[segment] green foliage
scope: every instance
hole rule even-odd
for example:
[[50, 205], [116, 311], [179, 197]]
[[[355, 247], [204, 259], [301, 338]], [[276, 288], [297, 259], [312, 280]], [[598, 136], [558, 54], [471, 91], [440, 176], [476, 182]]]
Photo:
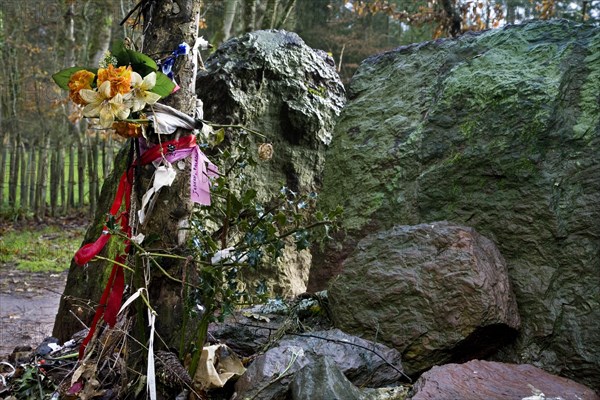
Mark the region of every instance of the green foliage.
[[[189, 313], [196, 313], [201, 306], [204, 320], [222, 319], [240, 305], [264, 300], [269, 293], [266, 283], [260, 282], [251, 287], [244, 280], [244, 271], [260, 272], [261, 267], [275, 264], [287, 246], [294, 246], [298, 250], [306, 249], [328, 238], [329, 234], [341, 212], [339, 208], [330, 212], [315, 211], [316, 193], [298, 193], [285, 186], [275, 193], [262, 193], [260, 188], [252, 187], [250, 170], [258, 164], [254, 154], [255, 146], [248, 133], [242, 130], [236, 136], [234, 142], [212, 148], [217, 154], [211, 158], [218, 164], [220, 174], [213, 182], [211, 190], [212, 204], [197, 210], [191, 220], [192, 235], [189, 246], [198, 266], [199, 288], [190, 292]], [[206, 337], [207, 324], [200, 324], [195, 347], [200, 348]], [[223, 131], [219, 130], [209, 139], [209, 143], [222, 142]], [[192, 373], [196, 367], [192, 361]]]
[[[123, 41], [118, 41], [113, 45], [110, 55], [115, 58], [117, 62], [117, 66], [131, 66], [133, 70], [138, 73], [143, 77], [155, 71], [156, 75], [156, 84], [150, 91], [158, 94], [162, 97], [166, 97], [170, 95], [175, 87], [175, 85], [168, 76], [159, 71], [156, 62], [146, 55], [142, 53], [133, 50], [127, 49], [124, 45]], [[83, 70], [87, 70], [97, 75], [99, 69], [93, 68], [87, 68], [76, 66], [64, 69], [52, 75], [52, 78], [59, 87], [65, 90], [69, 90], [68, 84], [73, 74], [78, 71]], [[96, 87], [96, 79], [94, 79], [93, 87]]]
[[116, 41], [111, 49], [111, 53], [117, 60], [117, 66], [124, 66], [131, 65], [132, 69], [143, 76], [158, 70], [158, 66], [154, 60], [142, 53], [131, 50], [126, 48], [123, 41]]
[[24, 400], [43, 400], [53, 398], [53, 394], [56, 390], [55, 384], [37, 367], [31, 364], [22, 365], [23, 370], [23, 374], [18, 378], [12, 381], [10, 386], [13, 394], [17, 399]]
[[112, 55], [117, 59], [117, 66], [127, 65], [131, 65], [132, 69], [140, 74], [142, 77], [153, 72], [156, 72], [156, 85], [150, 90], [153, 92], [158, 94], [162, 97], [166, 97], [170, 95], [175, 87], [175, 84], [166, 75], [159, 71], [156, 62], [146, 55], [142, 53], [132, 50], [126, 48], [123, 41], [116, 41], [111, 50]]

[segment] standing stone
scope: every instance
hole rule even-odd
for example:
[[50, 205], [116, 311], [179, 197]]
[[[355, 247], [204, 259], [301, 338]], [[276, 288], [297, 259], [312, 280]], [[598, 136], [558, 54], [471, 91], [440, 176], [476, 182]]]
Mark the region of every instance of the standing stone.
[[376, 338], [401, 351], [403, 366], [408, 374], [415, 374], [433, 366], [456, 360], [467, 360], [492, 354], [503, 344], [515, 337], [520, 322], [515, 298], [510, 286], [504, 261], [497, 248], [493, 243], [470, 228], [453, 225], [443, 222], [411, 226], [400, 226], [368, 236], [359, 243], [355, 252], [344, 262], [344, 271], [331, 285], [329, 293], [332, 314], [336, 326], [345, 331], [369, 338]]
[[[261, 199], [285, 186], [296, 192], [308, 193], [320, 191], [324, 164], [324, 153], [332, 139], [334, 123], [345, 102], [345, 90], [330, 58], [326, 53], [309, 48], [297, 34], [283, 31], [270, 30], [253, 32], [226, 42], [205, 62], [206, 71], [199, 73], [197, 84], [198, 94], [204, 104], [205, 119], [222, 124], [242, 124], [263, 133], [267, 138], [256, 137], [256, 147], [264, 141], [273, 145], [273, 158], [267, 162], [261, 162], [253, 172], [251, 178], [252, 185], [258, 190]], [[300, 252], [286, 250], [276, 270], [260, 271], [260, 275], [268, 277], [267, 282], [272, 290], [279, 295], [295, 295], [305, 291], [312, 257], [307, 249]]]
[[314, 263], [309, 288], [316, 291], [326, 286], [327, 278], [341, 270], [344, 261], [364, 236], [390, 227], [443, 220], [470, 226], [497, 244], [507, 264], [523, 323], [517, 342], [501, 350], [500, 360], [529, 363], [600, 389], [600, 163], [597, 158], [600, 153], [600, 28], [561, 20], [541, 21], [409, 46], [371, 57], [364, 61], [349, 87], [349, 101], [339, 120], [325, 170], [322, 203], [325, 207], [341, 204], [345, 211], [343, 225], [347, 233], [323, 254], [313, 254]]

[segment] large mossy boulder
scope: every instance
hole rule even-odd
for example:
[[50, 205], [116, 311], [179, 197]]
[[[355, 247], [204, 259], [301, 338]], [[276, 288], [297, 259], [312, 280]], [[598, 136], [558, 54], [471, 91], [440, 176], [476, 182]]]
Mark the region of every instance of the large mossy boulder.
[[[443, 220], [472, 227], [496, 243], [505, 259], [518, 304], [522, 325], [517, 341], [501, 350], [499, 360], [529, 363], [600, 389], [600, 120], [600, 28], [559, 20], [548, 22], [537, 22], [405, 47], [366, 59], [358, 70], [349, 87], [349, 101], [335, 129], [334, 140], [326, 162], [322, 199], [323, 206], [344, 205], [344, 234], [324, 252], [314, 256], [309, 290], [324, 288], [329, 277], [335, 275], [363, 237], [393, 226]], [[385, 263], [388, 255], [379, 253], [380, 263]], [[376, 331], [363, 333], [374, 338]]]

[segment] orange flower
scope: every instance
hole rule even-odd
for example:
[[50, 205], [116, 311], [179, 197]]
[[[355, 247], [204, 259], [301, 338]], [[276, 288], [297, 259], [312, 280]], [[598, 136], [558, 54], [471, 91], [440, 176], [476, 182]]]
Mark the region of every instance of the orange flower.
[[114, 97], [117, 93], [124, 95], [130, 91], [131, 87], [131, 74], [132, 70], [131, 66], [123, 66], [116, 68], [110, 63], [106, 69], [102, 68], [98, 69], [98, 80], [97, 84], [99, 88], [104, 81], [110, 81], [111, 90], [110, 95]]
[[91, 85], [94, 79], [95, 74], [89, 71], [85, 70], [79, 70], [72, 75], [68, 83], [69, 91], [69, 97], [75, 104], [82, 105], [88, 104], [82, 98], [78, 92], [82, 89], [91, 89]]
[[141, 137], [143, 134], [144, 128], [142, 124], [136, 123], [132, 123], [124, 121], [115, 121], [112, 126], [114, 130], [115, 128], [115, 133], [125, 138], [136, 137]]

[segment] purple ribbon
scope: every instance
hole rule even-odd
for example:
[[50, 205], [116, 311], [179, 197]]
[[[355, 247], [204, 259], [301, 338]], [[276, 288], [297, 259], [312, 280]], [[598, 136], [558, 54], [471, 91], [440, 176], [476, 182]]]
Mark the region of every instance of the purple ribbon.
[[[196, 145], [195, 147], [176, 150], [165, 155], [166, 160], [171, 163], [184, 159], [191, 155], [192, 156], [191, 165], [190, 190], [190, 199], [195, 203], [208, 206], [211, 205], [210, 190], [210, 178], [218, 176], [218, 169]], [[155, 163], [161, 163], [159, 158]]]

